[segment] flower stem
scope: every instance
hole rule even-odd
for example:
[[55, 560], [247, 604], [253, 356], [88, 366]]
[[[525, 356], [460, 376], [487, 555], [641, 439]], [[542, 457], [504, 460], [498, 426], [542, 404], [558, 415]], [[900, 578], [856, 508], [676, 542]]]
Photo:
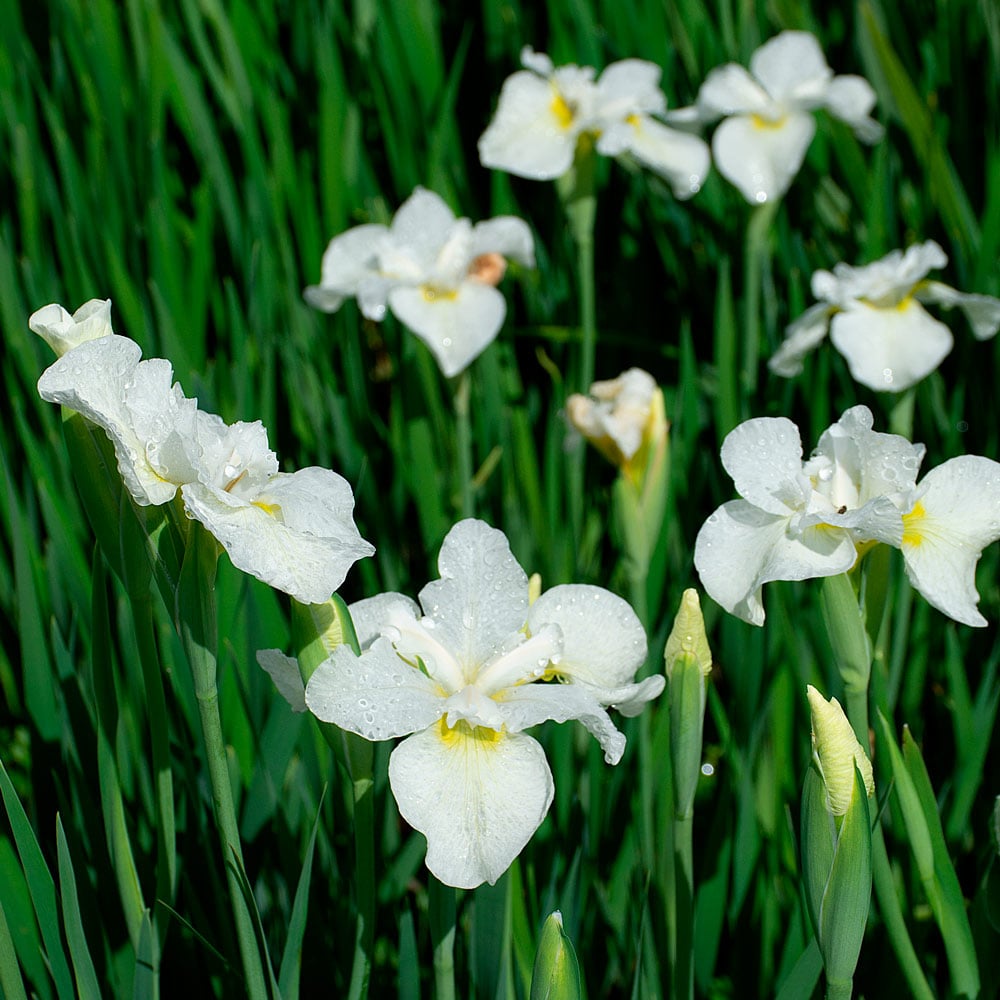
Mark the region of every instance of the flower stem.
[[368, 995], [374, 948], [375, 903], [373, 769], [373, 744], [358, 735], [344, 731], [345, 756], [352, 781], [354, 819], [356, 903], [358, 912], [355, 936], [355, 950], [348, 1000], [363, 1000]]
[[475, 501], [473, 487], [473, 464], [470, 410], [471, 380], [467, 369], [453, 380], [457, 459], [458, 487], [461, 500], [461, 517], [466, 518], [473, 517], [475, 512]]
[[757, 383], [757, 370], [760, 350], [761, 328], [761, 291], [765, 273], [770, 269], [770, 253], [769, 240], [770, 230], [781, 199], [773, 199], [755, 207], [747, 227], [745, 256], [744, 319], [744, 345], [742, 379], [744, 392], [749, 395], [755, 391]]
[[267, 996], [264, 973], [251, 918], [241, 887], [237, 871], [245, 869], [232, 793], [226, 748], [221, 721], [217, 683], [217, 625], [215, 595], [215, 581], [218, 547], [213, 535], [194, 522], [183, 564], [178, 592], [178, 627], [192, 672], [212, 791], [214, 811], [242, 963], [247, 996], [255, 1000], [263, 1000]]
[[436, 1000], [455, 1000], [454, 951], [456, 912], [456, 890], [443, 884], [432, 875], [429, 881], [429, 894], [430, 916]]

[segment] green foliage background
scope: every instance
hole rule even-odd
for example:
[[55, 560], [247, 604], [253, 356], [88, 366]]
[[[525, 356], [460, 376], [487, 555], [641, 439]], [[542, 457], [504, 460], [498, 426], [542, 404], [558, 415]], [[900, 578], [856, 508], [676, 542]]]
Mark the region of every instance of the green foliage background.
[[[0, 823], [0, 911], [30, 990], [43, 999], [73, 995], [56, 955], [80, 927], [104, 996], [149, 995], [128, 936], [108, 840], [127, 838], [144, 904], [156, 901], [157, 841], [147, 702], [128, 602], [94, 557], [94, 537], [71, 477], [57, 409], [39, 400], [34, 384], [52, 357], [25, 321], [42, 304], [111, 297], [116, 329], [172, 363], [185, 391], [228, 420], [261, 418], [285, 467], [329, 465], [355, 485], [359, 528], [379, 552], [350, 573], [345, 599], [392, 589], [414, 593], [432, 574], [439, 542], [458, 515], [450, 392], [424, 348], [396, 323], [370, 324], [351, 303], [329, 318], [302, 302], [329, 237], [361, 221], [386, 221], [418, 183], [441, 194], [461, 216], [523, 215], [536, 231], [539, 268], [507, 278], [508, 324], [472, 369], [477, 514], [506, 531], [520, 562], [546, 582], [596, 582], [627, 592], [609, 511], [613, 470], [588, 455], [583, 532], [568, 534], [564, 403], [578, 331], [573, 246], [553, 187], [484, 171], [474, 147], [524, 43], [564, 61], [599, 66], [631, 55], [659, 63], [671, 107], [691, 103], [705, 74], [786, 28], [813, 30], [835, 72], [861, 72], [875, 84], [887, 139], [869, 151], [842, 124], [824, 117], [799, 178], [756, 240], [749, 205], [715, 173], [692, 202], [680, 203], [652, 176], [602, 162], [596, 240], [599, 378], [639, 364], [663, 384], [672, 428], [669, 516], [647, 592], [653, 670], [683, 588], [697, 585], [690, 558], [698, 526], [733, 490], [716, 457], [723, 436], [747, 416], [788, 415], [799, 423], [807, 450], [848, 405], [867, 403], [887, 430], [891, 402], [856, 386], [830, 348], [817, 351], [798, 380], [773, 378], [763, 363], [810, 299], [809, 275], [840, 260], [860, 264], [917, 240], [938, 239], [951, 259], [943, 279], [963, 290], [1000, 294], [1000, 12], [991, 0], [862, 2], [834, 10], [805, 2], [549, 0], [548, 4], [411, 2], [53, 0], [44, 6], [0, 0], [0, 315], [3, 361], [0, 617], [0, 755], [50, 869], [77, 889], [80, 918], [35, 919], [28, 882], [42, 863], [17, 856], [12, 829]], [[767, 627], [755, 630], [706, 605], [715, 660], [705, 754], [716, 770], [700, 787], [696, 817], [696, 986], [701, 996], [772, 996], [784, 983], [811, 935], [798, 881], [796, 814], [810, 747], [805, 683], [838, 693], [813, 584], [767, 586]], [[543, 735], [557, 784], [553, 810], [505, 883], [462, 896], [458, 952], [460, 996], [524, 996], [538, 929], [550, 909], [561, 907], [591, 997], [661, 996], [663, 920], [662, 708], [626, 725], [632, 748], [615, 771], [580, 733], [552, 725]], [[305, 719], [291, 715], [253, 659], [257, 648], [288, 645], [287, 609], [277, 595], [225, 565], [219, 568], [222, 711], [250, 878], [272, 955], [282, 954], [309, 839], [319, 818], [302, 955], [301, 995], [345, 994], [353, 945], [351, 833], [347, 794], [333, 757]], [[986, 552], [977, 577], [988, 630], [954, 625], [913, 595], [894, 562], [893, 606], [875, 664], [896, 729], [907, 723], [924, 750], [978, 944], [983, 997], [997, 995], [1000, 948], [988, 915], [989, 823], [1000, 775], [996, 734], [999, 598], [997, 547]], [[242, 995], [222, 874], [215, 853], [191, 684], [167, 611], [158, 609], [155, 632], [164, 665], [178, 835], [179, 882], [161, 968], [162, 995]], [[428, 996], [430, 948], [422, 838], [401, 824], [384, 779], [388, 746], [378, 747], [379, 910], [373, 996]], [[998, 458], [998, 341], [978, 343], [957, 315], [955, 351], [916, 392], [913, 438], [927, 443], [926, 469], [964, 451]], [[947, 967], [896, 817], [889, 808], [889, 839], [912, 933], [928, 974], [947, 993]], [[856, 983], [865, 996], [898, 996], [899, 970], [873, 915]]]

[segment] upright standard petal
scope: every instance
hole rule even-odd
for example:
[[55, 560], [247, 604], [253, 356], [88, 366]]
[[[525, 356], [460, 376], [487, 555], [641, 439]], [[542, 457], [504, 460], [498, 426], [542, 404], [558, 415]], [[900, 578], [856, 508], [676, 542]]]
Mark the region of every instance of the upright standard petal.
[[852, 376], [856, 381], [877, 391], [900, 392], [910, 387], [934, 370], [951, 350], [953, 343], [951, 332], [944, 324], [930, 316], [912, 296], [893, 308], [877, 308], [860, 301], [851, 303], [850, 307], [834, 316], [831, 322], [830, 340], [847, 361]]
[[505, 534], [478, 520], [468, 519], [460, 522], [451, 529], [442, 544], [438, 561], [441, 578], [427, 584], [418, 596], [425, 613], [434, 623], [435, 635], [442, 644], [453, 651], [471, 676], [501, 648], [507, 645], [525, 623], [528, 605], [528, 577], [512, 554]]
[[71, 315], [59, 304], [50, 304], [36, 311], [28, 318], [29, 329], [43, 338], [58, 356], [88, 341], [108, 336], [113, 333], [110, 317], [111, 300], [92, 299], [82, 305]]
[[749, 203], [758, 204], [783, 196], [800, 168], [815, 132], [815, 120], [811, 114], [793, 111], [773, 122], [758, 115], [729, 117], [716, 128], [712, 141], [713, 156], [720, 173], [739, 189]]
[[815, 36], [807, 32], [797, 31], [783, 31], [760, 46], [753, 54], [750, 61], [750, 72], [764, 87], [771, 97], [788, 108], [811, 109], [819, 106], [826, 97], [833, 74], [828, 66]]
[[442, 883], [459, 888], [473, 888], [485, 882], [495, 883], [522, 850], [544, 818], [554, 795], [552, 777], [541, 746], [528, 735], [500, 733], [480, 728], [470, 729], [462, 723], [450, 730], [443, 721], [406, 739], [394, 750], [389, 763], [389, 782], [403, 818], [428, 839], [426, 866]]
[[927, 474], [917, 488], [915, 504], [903, 517], [904, 531], [901, 548], [908, 577], [913, 585], [931, 605], [955, 620], [971, 626], [985, 626], [987, 622], [977, 609], [979, 595], [975, 585], [975, 569], [983, 549], [1000, 537], [1000, 464], [984, 457], [967, 455], [949, 460]]

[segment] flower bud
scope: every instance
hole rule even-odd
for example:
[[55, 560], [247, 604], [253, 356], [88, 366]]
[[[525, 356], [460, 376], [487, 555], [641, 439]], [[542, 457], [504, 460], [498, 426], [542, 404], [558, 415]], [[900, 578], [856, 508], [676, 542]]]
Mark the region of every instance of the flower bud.
[[842, 816], [847, 812], [854, 789], [854, 769], [856, 764], [869, 797], [874, 794], [874, 782], [871, 762], [858, 741], [853, 729], [836, 699], [825, 700], [811, 684], [806, 690], [812, 717], [812, 740], [814, 756], [825, 786], [830, 808], [834, 816]]
[[530, 1000], [580, 1000], [582, 994], [578, 961], [571, 941], [564, 931], [561, 914], [557, 909], [548, 917], [543, 926], [533, 968], [530, 995]]

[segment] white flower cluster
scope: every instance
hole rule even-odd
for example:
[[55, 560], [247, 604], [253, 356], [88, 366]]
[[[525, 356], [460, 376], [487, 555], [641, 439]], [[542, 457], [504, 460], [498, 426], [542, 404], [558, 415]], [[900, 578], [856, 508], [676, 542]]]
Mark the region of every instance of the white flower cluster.
[[727, 611], [753, 624], [763, 625], [762, 585], [773, 580], [799, 580], [837, 575], [852, 568], [862, 548], [879, 541], [901, 549], [910, 583], [936, 608], [957, 621], [974, 626], [987, 625], [976, 607], [975, 568], [984, 547], [1000, 538], [1000, 464], [980, 456], [957, 456], [915, 481], [925, 449], [900, 436], [873, 431], [873, 416], [866, 406], [854, 406], [825, 431], [811, 457], [804, 462], [798, 428], [786, 418], [755, 418], [738, 425], [724, 440], [721, 458], [742, 498], [725, 503], [708, 518], [696, 538], [695, 565], [707, 592]]
[[333, 471], [313, 466], [290, 474], [280, 472], [277, 458], [268, 446], [267, 433], [261, 422], [226, 424], [219, 416], [205, 412], [174, 383], [172, 367], [165, 359], [141, 360], [141, 350], [133, 340], [112, 333], [109, 301], [91, 300], [71, 316], [59, 305], [49, 305], [33, 314], [28, 324], [62, 355], [40, 377], [37, 388], [43, 399], [69, 407], [101, 427], [113, 443], [120, 474], [134, 502], [142, 506], [166, 504], [179, 492], [187, 515], [201, 522], [225, 548], [235, 566], [304, 603], [324, 603], [341, 584], [354, 561], [373, 554], [374, 548], [361, 537], [353, 520], [354, 497], [350, 485]]

